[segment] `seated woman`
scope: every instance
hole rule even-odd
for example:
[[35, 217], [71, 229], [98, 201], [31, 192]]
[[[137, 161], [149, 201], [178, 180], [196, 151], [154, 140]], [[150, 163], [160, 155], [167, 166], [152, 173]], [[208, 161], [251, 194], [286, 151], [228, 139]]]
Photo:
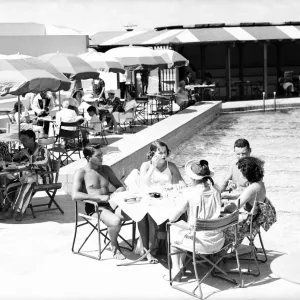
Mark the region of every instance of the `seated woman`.
[[41, 126], [31, 124], [34, 122], [30, 119], [30, 116], [28, 111], [25, 107], [21, 101], [20, 104], [20, 114], [19, 111], [19, 105], [17, 101], [14, 105], [14, 110], [13, 108], [14, 114], [14, 118], [16, 122], [16, 124], [19, 124], [19, 119], [20, 121], [20, 122], [22, 130], [32, 129], [35, 132], [37, 132], [41, 134], [43, 133], [43, 127]]
[[69, 106], [68, 108], [75, 111], [78, 116], [79, 114], [79, 106], [80, 106], [82, 102], [82, 98], [84, 94], [83, 90], [82, 90], [76, 89], [78, 90], [74, 90], [71, 96], [73, 96], [67, 100], [69, 100]]
[[129, 92], [128, 92], [125, 100], [122, 106], [122, 107], [124, 111], [123, 112], [115, 111], [112, 114], [113, 117], [111, 123], [113, 123], [114, 129], [117, 133], [118, 131], [118, 124], [121, 124], [125, 122], [127, 118], [134, 118], [134, 113], [133, 111], [137, 105], [136, 101], [134, 100], [133, 95]]
[[[194, 225], [197, 209], [199, 206], [199, 210], [197, 218], [206, 219], [215, 219], [219, 217], [221, 210], [221, 199], [220, 192], [214, 184], [212, 177], [215, 173], [209, 169], [209, 163], [205, 160], [201, 160], [200, 161], [194, 159], [186, 163], [185, 170], [187, 175], [190, 177], [193, 182], [193, 186], [185, 189], [182, 195], [182, 201], [180, 205], [176, 206], [169, 219], [171, 222], [175, 222], [183, 213], [188, 212], [188, 222], [180, 221], [177, 223], [186, 228], [185, 229], [174, 226], [171, 226], [171, 241], [172, 245], [171, 250], [174, 254], [182, 250], [176, 248], [176, 244], [192, 249], [193, 241], [193, 236], [189, 228]], [[196, 233], [196, 250], [201, 252], [210, 253], [221, 249], [225, 241], [223, 231], [200, 231]], [[181, 281], [183, 264], [185, 259], [185, 254], [183, 253], [176, 255], [172, 255], [172, 268], [175, 281]]]
[[[182, 186], [186, 186], [177, 167], [174, 163], [168, 161], [167, 158], [171, 152], [168, 147], [163, 141], [157, 140], [150, 144], [150, 150], [148, 156], [149, 161], [145, 162], [141, 165], [140, 172], [140, 188], [143, 190], [153, 186], [161, 186], [161, 187], [172, 184], [179, 184]], [[148, 213], [138, 224], [139, 230], [143, 244], [143, 245], [147, 250], [152, 244], [152, 249], [155, 241], [155, 232], [158, 228], [157, 225]], [[153, 257], [150, 252], [147, 256], [148, 261], [151, 263], [158, 263], [157, 259]]]
[[188, 91], [186, 91], [185, 86], [185, 82], [183, 79], [181, 82], [180, 80], [179, 86], [177, 90], [176, 97], [176, 102], [180, 107], [181, 110], [185, 109], [188, 105], [189, 101], [188, 97], [189, 95]]
[[[266, 189], [263, 181], [264, 173], [264, 161], [254, 157], [243, 157], [236, 163], [243, 176], [248, 180], [249, 184], [245, 189], [237, 200], [231, 202], [224, 207], [224, 212], [233, 212], [237, 207], [239, 202], [241, 207], [245, 213], [241, 215], [241, 221], [238, 226], [238, 237], [237, 245], [241, 244], [245, 236], [249, 232], [250, 224], [250, 215], [248, 214], [252, 209], [255, 199], [258, 202], [254, 212], [254, 216], [252, 225], [254, 236], [258, 232], [260, 225], [267, 231], [272, 224], [276, 222], [276, 212], [270, 200], [266, 196]], [[231, 227], [225, 231], [226, 242], [234, 240], [234, 233]]]
[[23, 103], [20, 102], [20, 114], [19, 111], [19, 105], [17, 101], [14, 105], [14, 112], [15, 110], [14, 116], [14, 120], [15, 118], [17, 124], [18, 124], [20, 119], [20, 123], [31, 123], [30, 117], [27, 108], [24, 107]]

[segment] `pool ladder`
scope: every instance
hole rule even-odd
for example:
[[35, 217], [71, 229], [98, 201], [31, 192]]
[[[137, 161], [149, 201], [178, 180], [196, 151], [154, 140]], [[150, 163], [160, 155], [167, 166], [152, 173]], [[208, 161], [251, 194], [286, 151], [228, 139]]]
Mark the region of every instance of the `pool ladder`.
[[[277, 108], [276, 105], [276, 92], [275, 91], [273, 92], [274, 98], [274, 110], [275, 112]], [[265, 92], [261, 93], [263, 94], [263, 110], [265, 113]]]

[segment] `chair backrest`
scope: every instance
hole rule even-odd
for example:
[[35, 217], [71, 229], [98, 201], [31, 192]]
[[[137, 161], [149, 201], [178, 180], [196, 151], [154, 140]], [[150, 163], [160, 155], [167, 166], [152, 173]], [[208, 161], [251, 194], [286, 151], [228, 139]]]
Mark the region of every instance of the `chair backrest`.
[[[78, 122], [61, 122], [60, 127], [59, 133], [59, 137], [69, 139], [74, 139], [79, 138], [80, 129], [78, 126]], [[76, 129], [74, 130], [67, 130], [63, 128], [65, 127], [72, 127]]]
[[[238, 222], [239, 214], [239, 210], [237, 209], [232, 213], [220, 218], [216, 219], [208, 219], [208, 220], [196, 218], [195, 222], [195, 226], [194, 230], [197, 231], [203, 231], [203, 230], [207, 231], [222, 230], [226, 228], [237, 224]], [[197, 209], [197, 216], [198, 214], [198, 207]]]
[[[16, 124], [7, 123], [7, 132], [10, 133], [18, 133], [19, 131], [19, 126], [20, 125]], [[33, 128], [33, 127], [32, 123], [21, 123], [20, 126], [20, 130], [34, 129]]]

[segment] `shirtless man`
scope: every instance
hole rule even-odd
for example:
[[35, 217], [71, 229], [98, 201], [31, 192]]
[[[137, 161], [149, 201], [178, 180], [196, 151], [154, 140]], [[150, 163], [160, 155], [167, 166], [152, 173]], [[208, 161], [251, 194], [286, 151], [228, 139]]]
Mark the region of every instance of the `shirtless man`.
[[248, 185], [247, 179], [243, 176], [241, 172], [238, 168], [236, 162], [241, 158], [245, 157], [249, 157], [251, 153], [250, 143], [245, 139], [237, 139], [234, 144], [234, 151], [236, 155], [236, 160], [232, 162], [228, 172], [223, 182], [220, 186], [221, 192], [224, 192], [228, 186], [229, 182], [229, 193], [222, 193], [222, 198], [231, 199], [237, 199], [241, 193]]
[[[86, 166], [76, 171], [73, 182], [72, 195], [72, 200], [89, 200], [97, 202], [99, 206], [103, 208], [101, 211], [100, 218], [103, 223], [107, 226], [111, 241], [113, 256], [117, 259], [125, 259], [125, 256], [121, 252], [117, 240], [121, 228], [121, 224], [124, 219], [129, 217], [122, 215], [120, 208], [119, 208], [114, 212], [109, 203], [110, 196], [108, 187], [110, 182], [116, 189], [116, 192], [120, 192], [126, 190], [122, 184], [118, 179], [110, 167], [102, 164], [103, 158], [103, 153], [100, 145], [93, 147], [85, 147], [83, 153], [88, 162]], [[92, 215], [94, 212], [94, 206], [86, 203], [85, 208], [87, 214]]]

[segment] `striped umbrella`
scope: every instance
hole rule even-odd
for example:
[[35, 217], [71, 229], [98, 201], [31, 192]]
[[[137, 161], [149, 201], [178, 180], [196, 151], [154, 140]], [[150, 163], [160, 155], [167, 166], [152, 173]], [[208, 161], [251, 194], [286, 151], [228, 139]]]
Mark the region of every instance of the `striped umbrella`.
[[122, 64], [114, 57], [108, 54], [99, 52], [86, 52], [88, 53], [80, 54], [79, 57], [85, 61], [94, 68], [100, 71], [106, 72], [121, 73], [125, 74], [125, 70]]
[[72, 54], [56, 52], [57, 53], [51, 53], [40, 56], [38, 58], [51, 64], [55, 67], [62, 73], [69, 77], [71, 80], [75, 80], [95, 79], [99, 77], [99, 73], [86, 62], [78, 56]]
[[155, 49], [155, 52], [163, 58], [168, 64], [168, 66], [169, 68], [176, 67], [188, 66], [189, 62], [187, 59], [177, 52], [173, 50], [169, 49]]
[[71, 82], [53, 66], [38, 59], [30, 56], [14, 55], [0, 55], [0, 93], [2, 96], [8, 94], [19, 95], [31, 92], [38, 93], [42, 91], [49, 90], [54, 92], [62, 89], [66, 91], [70, 89]]
[[[20, 111], [20, 95], [32, 92], [37, 93], [48, 90], [54, 92], [58, 91], [62, 89], [66, 91], [70, 89], [71, 83], [67, 78], [51, 65], [36, 58], [19, 55], [0, 55], [0, 93], [2, 96], [7, 94], [18, 95], [18, 111]], [[20, 130], [20, 118], [19, 120], [19, 132]]]
[[107, 51], [106, 54], [110, 55], [118, 59], [120, 63], [124, 66], [125, 69], [132, 71], [137, 70], [148, 69], [150, 70], [158, 68], [167, 68], [168, 66], [167, 62], [153, 50], [147, 47], [133, 46], [126, 46], [122, 47], [114, 48]]

